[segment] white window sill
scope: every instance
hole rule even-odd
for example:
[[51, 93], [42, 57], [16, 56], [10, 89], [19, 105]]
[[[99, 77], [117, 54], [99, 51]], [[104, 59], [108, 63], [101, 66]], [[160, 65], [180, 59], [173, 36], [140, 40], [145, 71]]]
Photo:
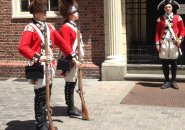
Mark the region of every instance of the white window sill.
[[[24, 13], [20, 14], [12, 14], [12, 19], [20, 19], [29, 18], [33, 18], [33, 15], [28, 13]], [[61, 18], [63, 17], [59, 14], [57, 13], [53, 14], [55, 13], [47, 13], [47, 18]]]

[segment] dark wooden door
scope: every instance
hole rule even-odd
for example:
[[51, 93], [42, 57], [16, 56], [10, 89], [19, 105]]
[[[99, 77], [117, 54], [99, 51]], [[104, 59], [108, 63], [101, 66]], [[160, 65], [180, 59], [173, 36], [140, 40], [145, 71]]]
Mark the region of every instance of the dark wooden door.
[[147, 19], [146, 17], [147, 21], [147, 26], [146, 24], [147, 28], [147, 41], [150, 45], [154, 45], [155, 41], [155, 37], [156, 25], [156, 21], [159, 15], [160, 15], [164, 12], [160, 11], [158, 11], [157, 8], [158, 4], [162, 1], [160, 0], [147, 0]]

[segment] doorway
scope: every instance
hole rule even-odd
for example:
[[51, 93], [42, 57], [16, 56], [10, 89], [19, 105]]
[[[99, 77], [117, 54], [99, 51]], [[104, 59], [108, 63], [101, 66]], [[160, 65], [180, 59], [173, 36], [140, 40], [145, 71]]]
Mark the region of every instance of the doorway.
[[[165, 12], [161, 11], [158, 11], [157, 8], [158, 4], [162, 1], [160, 0], [133, 0], [126, 0], [126, 9], [127, 39], [127, 54], [128, 64], [160, 64], [160, 60], [158, 56], [158, 53], [155, 48], [155, 37], [156, 25], [156, 21], [159, 15], [161, 15]], [[185, 50], [185, 45], [183, 42], [182, 46], [182, 50]], [[185, 51], [183, 56], [182, 59], [185, 59]], [[185, 4], [185, 2], [179, 2], [179, 4]], [[184, 19], [185, 19], [185, 15], [181, 15]], [[182, 60], [184, 65], [185, 64], [185, 60]]]

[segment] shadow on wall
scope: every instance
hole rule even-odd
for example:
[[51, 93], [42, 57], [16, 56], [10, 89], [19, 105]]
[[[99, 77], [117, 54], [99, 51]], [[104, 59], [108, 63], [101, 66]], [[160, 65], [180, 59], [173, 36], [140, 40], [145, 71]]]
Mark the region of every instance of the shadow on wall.
[[98, 66], [101, 66], [101, 63], [104, 61], [105, 57], [105, 47], [104, 21], [104, 2], [101, 0], [93, 0], [95, 1], [88, 0], [84, 1], [80, 0], [78, 0], [79, 8], [80, 12], [82, 12], [80, 15], [80, 23], [81, 31], [83, 35], [83, 40], [85, 47], [85, 61], [90, 62]]

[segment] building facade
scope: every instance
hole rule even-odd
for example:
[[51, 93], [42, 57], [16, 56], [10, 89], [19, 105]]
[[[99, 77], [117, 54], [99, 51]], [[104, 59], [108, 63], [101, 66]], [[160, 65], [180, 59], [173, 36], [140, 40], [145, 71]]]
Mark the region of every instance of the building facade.
[[[125, 75], [130, 72], [128, 68], [130, 64], [138, 65], [149, 64], [158, 64], [159, 60], [154, 47], [154, 39], [156, 19], [161, 12], [158, 12], [156, 8], [158, 4], [161, 0], [149, 1], [151, 0], [84, 0], [77, 0], [80, 8], [80, 27], [83, 34], [83, 39], [85, 47], [84, 70], [84, 74], [85, 78], [98, 78], [102, 80], [124, 80]], [[27, 7], [29, 3], [29, 0], [0, 0], [0, 36], [0, 71], [1, 77], [13, 77], [24, 78], [24, 67], [27, 63], [27, 60], [18, 53], [17, 47], [23, 30], [26, 24], [30, 22], [32, 17], [27, 11]], [[58, 0], [49, 0], [48, 10], [47, 14], [48, 18], [48, 22], [51, 22], [59, 30], [64, 19], [59, 15], [58, 8]], [[179, 12], [184, 20], [183, 7]], [[184, 7], [185, 2], [177, 1]], [[58, 53], [58, 49], [56, 47], [55, 52], [56, 58]]]

